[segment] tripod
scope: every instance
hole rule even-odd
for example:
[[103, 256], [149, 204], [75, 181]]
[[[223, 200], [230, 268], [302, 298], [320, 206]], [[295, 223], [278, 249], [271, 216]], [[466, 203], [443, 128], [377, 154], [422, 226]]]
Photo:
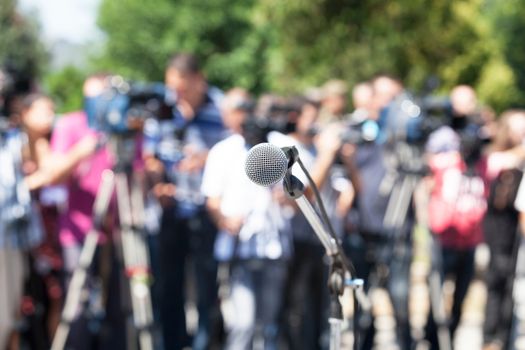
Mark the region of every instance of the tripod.
[[[390, 179], [386, 181], [390, 186], [391, 191], [389, 200], [383, 223], [386, 230], [391, 233], [394, 239], [392, 258], [404, 259], [403, 254], [406, 254], [405, 247], [406, 220], [414, 193], [422, 177], [426, 170], [420, 148], [416, 146], [403, 142], [396, 142], [392, 156], [389, 160], [390, 169], [395, 169], [390, 175]], [[440, 348], [445, 350], [452, 349], [452, 343], [450, 333], [447, 324], [447, 319], [444, 304], [442, 289], [442, 280], [439, 267], [441, 264], [436, 261], [437, 257], [432, 254], [432, 266], [429, 278], [430, 305], [433, 317], [437, 327], [437, 335]], [[431, 246], [431, 252], [436, 250]], [[436, 243], [432, 242], [432, 246]]]
[[[141, 184], [132, 171], [132, 163], [134, 155], [135, 145], [133, 138], [128, 135], [112, 135], [109, 146], [117, 161], [113, 170], [106, 170], [102, 175], [101, 184], [96, 196], [93, 211], [93, 227], [87, 234], [80, 256], [78, 266], [74, 272], [68, 289], [61, 320], [52, 343], [51, 350], [60, 350], [64, 349], [71, 325], [74, 320], [81, 301], [81, 296], [95, 252], [104, 220], [106, 216], [111, 198], [115, 189], [120, 227], [120, 242], [126, 275], [129, 281], [133, 318], [131, 327], [127, 327], [128, 348], [136, 349], [136, 337], [141, 350], [152, 350], [154, 346], [154, 340], [151, 331], [153, 320], [151, 299], [149, 285], [149, 256], [143, 232], [144, 222], [144, 214], [143, 192]], [[131, 178], [132, 186], [130, 191], [127, 178]]]

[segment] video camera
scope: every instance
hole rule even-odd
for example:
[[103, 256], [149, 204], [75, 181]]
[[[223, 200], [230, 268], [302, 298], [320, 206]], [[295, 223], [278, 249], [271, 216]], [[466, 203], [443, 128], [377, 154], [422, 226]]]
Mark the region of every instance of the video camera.
[[87, 114], [88, 124], [92, 129], [110, 134], [124, 135], [139, 131], [142, 127], [144, 120], [149, 118], [164, 119], [172, 118], [172, 113], [174, 106], [166, 102], [164, 85], [159, 83], [147, 84], [148, 83], [129, 82], [119, 76], [110, 76], [107, 80], [107, 85], [102, 93], [94, 97], [87, 97], [85, 100], [85, 110]]
[[441, 126], [450, 124], [452, 117], [452, 108], [449, 99], [432, 96], [428, 96], [417, 98], [405, 91], [395, 98], [380, 115], [379, 123], [386, 134], [386, 142], [397, 142], [401, 141], [410, 144], [421, 145], [425, 143], [430, 133]]
[[[490, 140], [483, 132], [482, 124], [480, 115], [456, 115], [449, 98], [430, 95], [420, 98], [416, 98], [405, 92], [396, 98], [385, 111], [385, 116], [382, 121], [382, 126], [386, 133], [386, 142], [390, 142], [398, 155], [398, 160], [403, 164], [407, 161], [413, 162], [414, 158], [420, 158], [424, 152], [423, 148], [432, 132], [441, 127], [447, 126], [454, 130], [459, 136], [459, 151], [468, 166], [476, 164], [480, 157], [483, 146]], [[403, 149], [403, 152], [398, 152], [397, 149]], [[415, 168], [406, 166], [401, 165], [406, 168]], [[405, 151], [410, 148], [410, 152]]]
[[349, 115], [344, 119], [349, 120], [344, 125], [343, 131], [340, 135], [341, 142], [357, 145], [370, 142], [374, 142], [378, 139], [380, 130], [376, 121], [368, 118], [364, 111], [358, 110]]
[[267, 137], [270, 132], [275, 131], [283, 133], [293, 132], [294, 124], [291, 117], [292, 113], [300, 113], [300, 108], [292, 103], [288, 102], [280, 97], [272, 96], [263, 96], [255, 103], [246, 103], [239, 107], [247, 112], [248, 116], [242, 126], [243, 131], [243, 135], [248, 145], [255, 145], [263, 142], [267, 142]]

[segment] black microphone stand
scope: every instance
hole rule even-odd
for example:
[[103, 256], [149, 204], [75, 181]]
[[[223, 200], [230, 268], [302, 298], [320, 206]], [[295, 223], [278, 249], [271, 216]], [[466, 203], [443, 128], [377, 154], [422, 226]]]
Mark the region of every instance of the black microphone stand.
[[[342, 307], [339, 299], [343, 294], [346, 286], [351, 287], [353, 292], [354, 306], [353, 328], [354, 334], [354, 349], [359, 349], [358, 334], [358, 309], [360, 305], [364, 309], [368, 309], [372, 306], [363, 291], [364, 280], [355, 278], [356, 274], [355, 269], [342, 250], [327, 216], [317, 188], [301, 161], [296, 147], [286, 147], [282, 149], [288, 157], [288, 169], [285, 175], [283, 183], [284, 190], [290, 198], [295, 200], [297, 204], [323, 245], [330, 260], [328, 283], [330, 298], [329, 322], [330, 326], [330, 350], [340, 350], [343, 316]], [[296, 161], [307, 177], [313, 190], [321, 212], [329, 231], [325, 228], [317, 213], [304, 195], [304, 185], [298, 178], [291, 174], [291, 167]]]

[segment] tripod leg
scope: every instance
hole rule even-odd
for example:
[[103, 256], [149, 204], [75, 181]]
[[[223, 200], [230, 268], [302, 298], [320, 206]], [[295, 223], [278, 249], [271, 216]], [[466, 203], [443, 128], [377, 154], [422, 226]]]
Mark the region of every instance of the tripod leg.
[[73, 275], [68, 288], [65, 304], [62, 314], [62, 319], [56, 331], [51, 348], [51, 350], [63, 350], [66, 343], [71, 324], [74, 320], [79, 306], [82, 289], [83, 288], [87, 277], [89, 266], [91, 265], [97, 246], [99, 235], [98, 230], [106, 215], [114, 184], [114, 177], [112, 171], [107, 171], [102, 174], [102, 180], [100, 188], [96, 196], [94, 207], [93, 222], [93, 228], [87, 235], [84, 242], [80, 256], [78, 266], [74, 271]]
[[134, 225], [137, 229], [133, 237], [137, 260], [136, 262], [138, 266], [142, 266], [142, 276], [139, 276], [137, 288], [141, 288], [144, 290], [139, 294], [144, 294], [140, 300], [141, 301], [137, 307], [137, 315], [138, 323], [142, 325], [139, 335], [141, 349], [152, 349], [154, 342], [152, 334], [153, 316], [151, 297], [151, 292], [149, 287], [150, 267], [148, 250], [146, 240], [144, 234], [144, 192], [140, 181], [134, 177], [131, 196], [131, 201], [133, 213]]
[[[123, 173], [117, 174], [116, 183], [119, 216], [121, 227], [121, 238], [126, 274], [129, 278], [132, 308], [134, 325], [138, 332], [139, 343], [142, 350], [148, 350], [153, 349], [153, 338], [151, 332], [151, 328], [153, 321], [152, 308], [149, 284], [149, 259], [145, 240], [140, 231], [134, 223], [142, 225], [141, 214], [139, 214], [142, 203], [142, 192], [139, 186], [133, 186], [134, 189], [130, 197], [128, 185], [127, 175]], [[138, 215], [135, 221], [132, 214]]]
[[419, 180], [418, 176], [408, 175], [403, 178], [400, 186], [396, 185], [392, 190], [384, 220], [384, 226], [389, 229], [394, 229], [396, 230], [401, 228], [405, 221], [414, 191], [418, 184]]

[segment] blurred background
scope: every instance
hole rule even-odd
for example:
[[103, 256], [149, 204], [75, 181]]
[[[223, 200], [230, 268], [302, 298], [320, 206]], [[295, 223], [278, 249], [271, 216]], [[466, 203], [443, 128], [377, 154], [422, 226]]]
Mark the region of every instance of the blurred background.
[[[476, 103], [487, 116], [483, 123], [492, 122], [505, 111], [525, 107], [525, 0], [398, 0], [394, 1], [364, 0], [81, 0], [0, 0], [0, 66], [17, 73], [20, 80], [34, 85], [28, 89], [49, 95], [59, 115], [83, 109], [85, 93], [82, 88], [86, 79], [96, 73], [107, 72], [135, 81], [163, 82], [167, 73], [166, 64], [175, 52], [191, 52], [202, 61], [206, 82], [225, 91], [238, 87], [250, 92], [256, 99], [268, 91], [284, 97], [303, 94], [311, 87], [320, 87], [329, 79], [336, 78], [347, 85], [333, 93], [350, 102], [353, 88], [363, 82], [373, 83], [373, 76], [400, 77], [404, 88], [416, 96], [446, 96], [456, 86], [470, 86], [477, 97]], [[434, 267], [430, 255], [432, 240], [430, 231], [416, 228], [408, 244], [415, 250], [408, 253], [410, 268], [410, 325], [415, 346], [396, 347], [394, 309], [384, 287], [373, 288], [370, 294], [374, 304], [376, 336], [374, 348], [432, 348], [422, 341], [430, 307], [428, 277]], [[489, 348], [483, 341], [483, 323], [487, 318], [485, 306], [489, 298], [485, 279], [490, 259], [489, 247], [476, 243], [473, 270], [465, 289], [469, 286], [457, 335], [453, 340], [457, 349], [503, 349], [501, 343]], [[517, 255], [517, 247], [510, 270], [516, 274], [516, 287], [509, 287], [515, 298], [511, 335], [515, 349], [525, 349], [525, 282], [524, 271], [514, 271]], [[199, 323], [192, 287], [188, 287], [190, 297], [185, 309], [189, 333], [196, 333]], [[454, 284], [446, 281], [443, 288], [447, 313], [453, 308]], [[346, 322], [343, 340], [346, 349], [354, 343], [352, 324]], [[64, 294], [57, 293], [52, 323], [55, 328]], [[522, 136], [516, 144], [521, 162], [525, 162], [525, 143]], [[242, 110], [249, 101], [245, 91], [234, 109]], [[344, 304], [345, 315], [353, 316], [350, 296]], [[509, 206], [518, 223], [518, 212], [509, 199]], [[375, 108], [376, 118], [386, 104]], [[348, 111], [358, 108], [354, 99]], [[525, 119], [525, 113], [521, 110], [516, 113]], [[516, 246], [523, 246], [518, 236]], [[504, 119], [501, 129], [507, 131]]]
[[482, 102], [499, 110], [525, 103], [525, 44], [523, 40], [525, 4], [519, 0], [498, 1], [492, 0], [430, 1], [399, 0], [390, 2], [330, 0], [302, 1], [248, 0], [180, 1], [158, 0], [145, 3], [138, 0], [81, 0], [72, 2], [64, 0], [1, 0], [2, 32], [0, 61], [9, 60], [28, 67], [40, 77], [43, 87], [57, 102], [59, 111], [73, 110], [81, 106], [79, 83], [89, 72], [107, 70], [135, 79], [162, 80], [164, 63], [172, 52], [180, 51], [195, 52], [202, 58], [209, 81], [222, 88], [241, 86], [251, 91], [297, 92], [322, 83], [329, 77], [338, 76], [351, 85], [383, 71], [403, 78], [406, 85], [417, 93], [438, 85], [443, 92], [460, 82], [474, 86]]

